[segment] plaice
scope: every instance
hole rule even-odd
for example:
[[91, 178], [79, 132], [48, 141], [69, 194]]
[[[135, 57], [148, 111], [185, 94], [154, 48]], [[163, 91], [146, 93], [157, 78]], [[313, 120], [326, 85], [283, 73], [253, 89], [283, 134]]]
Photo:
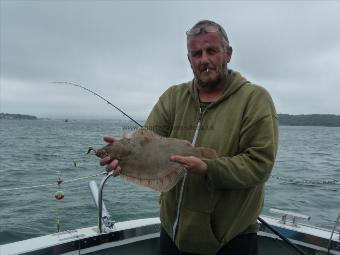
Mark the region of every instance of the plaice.
[[96, 155], [101, 158], [108, 156], [119, 161], [122, 170], [121, 175], [125, 180], [154, 189], [161, 192], [166, 192], [176, 185], [179, 180], [183, 177], [185, 170], [179, 163], [170, 160], [170, 155], [195, 156], [201, 158], [216, 158], [217, 154], [215, 150], [207, 148], [197, 148], [192, 146], [190, 142], [180, 139], [162, 137], [147, 129], [139, 129], [129, 137], [125, 136], [121, 139], [113, 142], [96, 151]]

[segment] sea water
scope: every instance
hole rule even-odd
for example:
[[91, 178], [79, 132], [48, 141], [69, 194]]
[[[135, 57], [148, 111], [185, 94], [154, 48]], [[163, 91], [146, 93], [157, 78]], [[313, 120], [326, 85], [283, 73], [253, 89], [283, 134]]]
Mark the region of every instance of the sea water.
[[[95, 156], [85, 154], [89, 146], [100, 148], [104, 143], [101, 137], [108, 135], [120, 137], [125, 131], [132, 131], [134, 123], [123, 121], [101, 120], [46, 120], [0, 120], [0, 244], [21, 240], [56, 232], [58, 223], [61, 231], [97, 225], [97, 211], [88, 186], [88, 180], [96, 180], [98, 184], [103, 176], [89, 177], [105, 171]], [[265, 204], [263, 214], [270, 215], [269, 208], [276, 208], [298, 212], [312, 217], [308, 224], [331, 229], [340, 210], [340, 128], [332, 127], [307, 127], [281, 126], [279, 147], [276, 164], [266, 186]], [[113, 219], [119, 221], [149, 217], [157, 217], [159, 213], [159, 194], [149, 189], [127, 183], [118, 178], [112, 178], [107, 181], [104, 192], [104, 202]], [[65, 196], [62, 200], [56, 200], [54, 194], [58, 191], [63, 191]], [[59, 177], [64, 182], [58, 184]]]

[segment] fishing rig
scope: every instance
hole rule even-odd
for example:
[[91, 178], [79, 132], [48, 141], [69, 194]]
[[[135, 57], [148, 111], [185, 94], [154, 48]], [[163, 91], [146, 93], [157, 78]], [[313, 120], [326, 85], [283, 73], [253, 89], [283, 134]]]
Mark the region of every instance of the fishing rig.
[[126, 117], [136, 124], [137, 126], [142, 127], [142, 125], [136, 121], [136, 120], [131, 117], [121, 109], [102, 96], [92, 90], [89, 89], [79, 84], [71, 82], [61, 81], [56, 81], [51, 83], [56, 84], [61, 84], [74, 86], [82, 89], [98, 97], [103, 100], [108, 104], [117, 110], [121, 113]]
[[[92, 183], [93, 194], [97, 193], [101, 194], [103, 186], [106, 181], [111, 175], [106, 172], [103, 173], [96, 174], [94, 175], [81, 177], [67, 180], [63, 180], [60, 173], [57, 180], [58, 191], [55, 193], [55, 197], [58, 201], [63, 199], [65, 195], [61, 188], [62, 183], [74, 182], [80, 180], [89, 178], [101, 175], [105, 175], [102, 180], [99, 193]], [[112, 107], [120, 112], [134, 123], [139, 127], [143, 127], [138, 122], [127, 114], [125, 112], [97, 93], [83, 86], [76, 83], [70, 82], [61, 81], [57, 82], [51, 82], [55, 84], [60, 84], [71, 85], [82, 89], [98, 97], [103, 100]], [[259, 222], [260, 222], [267, 228], [275, 234], [291, 247], [299, 254], [307, 254], [298, 247], [285, 237], [278, 231], [269, 224], [262, 218], [258, 217]], [[102, 195], [98, 195], [97, 204], [99, 209], [99, 213], [98, 220], [100, 220], [100, 224], [104, 223], [104, 225], [112, 227], [114, 223], [107, 216], [107, 213], [105, 207], [102, 202]], [[55, 185], [55, 183], [51, 183], [47, 184], [44, 184], [26, 187], [10, 188], [0, 189], [0, 192], [31, 189], [49, 186]], [[340, 180], [328, 180], [322, 181], [318, 180], [315, 184], [336, 184], [340, 183]], [[286, 182], [291, 182], [295, 180], [277, 176], [273, 176], [278, 180]], [[333, 229], [332, 236], [339, 221], [340, 215], [339, 215]], [[309, 180], [305, 180], [304, 184], [313, 184], [313, 181]], [[107, 217], [106, 221], [101, 221], [102, 217]], [[58, 218], [58, 231], [60, 230], [59, 223], [59, 215]], [[329, 250], [331, 246], [331, 240], [329, 244]], [[101, 229], [102, 224], [98, 227]], [[74, 161], [74, 167], [76, 164]], [[93, 198], [96, 199], [96, 197]]]
[[[143, 126], [136, 121], [136, 120], [129, 116], [129, 115], [106, 99], [102, 96], [95, 92], [79, 84], [71, 82], [59, 81], [55, 82], [52, 83], [56, 84], [62, 84], [71, 85], [82, 89], [89, 92], [103, 100], [111, 106], [113, 107], [136, 124], [137, 126], [141, 127]], [[258, 217], [258, 219], [263, 225], [269, 229], [279, 237], [286, 243], [295, 250], [298, 254], [305, 255], [306, 253], [288, 239], [282, 235], [276, 230], [272, 227], [264, 220], [260, 217]], [[100, 206], [99, 211], [100, 211], [98, 221], [100, 222], [99, 227], [101, 230], [101, 213], [102, 209]], [[102, 184], [104, 184], [108, 177], [104, 177]], [[96, 203], [101, 204], [101, 201], [99, 201]], [[101, 194], [101, 190], [99, 194]], [[101, 199], [101, 195], [100, 198]]]

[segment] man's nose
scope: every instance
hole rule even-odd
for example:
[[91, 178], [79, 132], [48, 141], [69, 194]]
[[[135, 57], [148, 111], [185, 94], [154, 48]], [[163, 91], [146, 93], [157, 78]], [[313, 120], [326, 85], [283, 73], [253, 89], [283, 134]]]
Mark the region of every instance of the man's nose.
[[209, 57], [206, 51], [203, 51], [201, 57], [201, 64], [204, 64], [209, 63]]

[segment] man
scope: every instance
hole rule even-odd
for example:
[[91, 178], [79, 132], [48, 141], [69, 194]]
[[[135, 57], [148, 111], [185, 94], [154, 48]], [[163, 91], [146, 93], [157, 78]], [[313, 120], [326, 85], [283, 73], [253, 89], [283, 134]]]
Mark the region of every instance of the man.
[[[194, 75], [193, 81], [170, 87], [160, 98], [146, 121], [146, 127], [163, 136], [189, 140], [196, 146], [202, 146], [215, 149], [220, 157], [213, 159], [201, 159], [191, 156], [172, 155], [170, 159], [183, 165], [187, 170], [185, 177], [171, 190], [160, 195], [160, 217], [162, 225], [160, 241], [160, 254], [243, 254], [257, 254], [257, 218], [263, 206], [264, 184], [269, 177], [273, 166], [277, 150], [278, 130], [277, 115], [270, 95], [262, 88], [249, 82], [237, 72], [228, 69], [228, 64], [231, 60], [232, 52], [226, 32], [219, 24], [208, 20], [203, 20], [194, 25], [187, 33], [188, 58]], [[108, 164], [107, 169], [119, 174], [121, 169], [118, 161], [107, 158], [101, 161], [102, 164]]]

